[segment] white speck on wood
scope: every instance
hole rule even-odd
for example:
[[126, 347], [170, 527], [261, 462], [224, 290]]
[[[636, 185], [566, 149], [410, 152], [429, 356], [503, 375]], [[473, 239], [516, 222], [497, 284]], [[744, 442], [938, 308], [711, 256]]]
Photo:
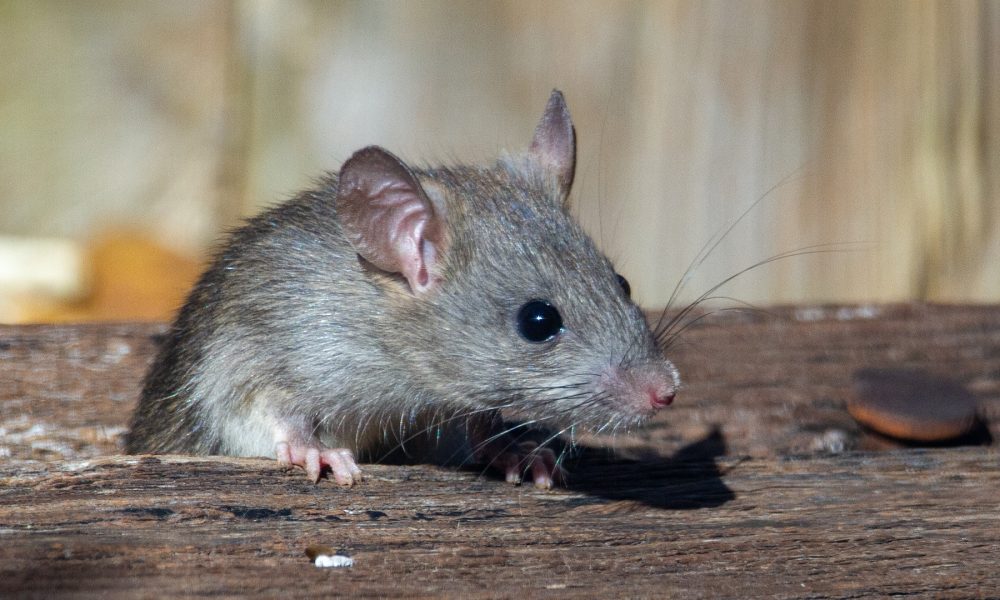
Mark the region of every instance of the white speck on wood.
[[316, 556], [314, 563], [316, 567], [325, 568], [339, 568], [352, 567], [354, 563], [353, 559], [349, 557], [341, 555], [328, 555], [323, 554]]

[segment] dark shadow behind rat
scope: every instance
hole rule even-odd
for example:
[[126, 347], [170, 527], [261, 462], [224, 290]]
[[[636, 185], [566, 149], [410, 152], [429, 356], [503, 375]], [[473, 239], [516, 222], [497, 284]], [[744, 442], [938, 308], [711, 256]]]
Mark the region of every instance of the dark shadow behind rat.
[[249, 220], [229, 237], [187, 299], [148, 374], [125, 442], [128, 453], [178, 453], [275, 456], [283, 463], [302, 466], [314, 481], [327, 466], [338, 483], [350, 485], [361, 478], [355, 457], [369, 461], [447, 426], [461, 430], [476, 458], [501, 470], [513, 482], [529, 471], [536, 485], [547, 487], [561, 475], [554, 452], [518, 442], [518, 430], [504, 431], [500, 412], [559, 431], [578, 426], [610, 433], [640, 424], [672, 400], [679, 383], [675, 367], [664, 358], [641, 313], [607, 259], [568, 214], [567, 199], [575, 169], [575, 134], [562, 94], [554, 90], [527, 153], [502, 158], [492, 166], [461, 166], [414, 169], [380, 147], [363, 148], [314, 188]]

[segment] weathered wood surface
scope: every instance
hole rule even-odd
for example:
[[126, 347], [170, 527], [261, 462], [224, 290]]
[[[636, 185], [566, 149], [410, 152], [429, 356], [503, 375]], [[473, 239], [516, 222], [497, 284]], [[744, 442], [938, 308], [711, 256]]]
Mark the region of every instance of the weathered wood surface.
[[[809, 459], [759, 459], [589, 467], [579, 488], [547, 493], [445, 469], [370, 467], [368, 482], [349, 491], [327, 483], [312, 485], [299, 473], [280, 470], [273, 462], [259, 460], [117, 457], [69, 463], [2, 468], [0, 493], [0, 594], [49, 595], [62, 592], [109, 595], [177, 596], [182, 595], [355, 596], [640, 597], [859, 597], [898, 594], [955, 597], [997, 594], [1000, 587], [996, 564], [1000, 551], [999, 454], [981, 449], [953, 449]], [[316, 569], [304, 554], [312, 543], [344, 550], [356, 560], [351, 569]]]
[[[122, 325], [0, 328], [0, 597], [72, 595], [319, 595], [528, 596], [863, 597], [895, 593], [944, 597], [1000, 595], [1000, 454], [992, 447], [906, 449], [889, 452], [853, 452], [874, 446], [844, 411], [854, 370], [867, 367], [908, 368], [950, 377], [972, 390], [993, 440], [1000, 432], [1000, 307], [883, 306], [786, 309], [700, 321], [670, 351], [688, 383], [672, 409], [643, 433], [613, 440], [619, 459], [591, 449], [573, 460], [571, 487], [546, 493], [510, 486], [480, 473], [423, 466], [368, 466], [368, 481], [349, 491], [325, 481], [314, 487], [300, 472], [286, 472], [267, 460], [117, 456], [119, 439], [162, 325]], [[352, 569], [317, 570], [303, 554], [311, 543], [344, 549], [357, 561]], [[587, 447], [609, 441], [588, 439]]]

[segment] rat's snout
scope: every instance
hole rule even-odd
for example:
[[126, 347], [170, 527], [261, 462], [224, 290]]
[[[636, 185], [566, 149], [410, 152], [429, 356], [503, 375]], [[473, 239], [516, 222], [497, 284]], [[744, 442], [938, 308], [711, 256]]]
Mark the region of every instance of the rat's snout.
[[668, 391], [664, 392], [654, 388], [647, 388], [647, 392], [650, 405], [653, 409], [658, 409], [670, 405], [674, 399], [675, 395], [675, 392], [672, 388]]
[[676, 369], [668, 361], [651, 361], [635, 365], [608, 369], [602, 378], [601, 386], [613, 398], [618, 410], [640, 420], [644, 420], [673, 402], [679, 385], [679, 380]]

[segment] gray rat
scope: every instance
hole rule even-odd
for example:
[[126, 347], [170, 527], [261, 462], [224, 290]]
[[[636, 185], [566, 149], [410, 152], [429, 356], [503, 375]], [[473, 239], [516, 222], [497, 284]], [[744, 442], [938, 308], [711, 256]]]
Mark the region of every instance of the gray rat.
[[355, 458], [370, 460], [444, 424], [460, 425], [476, 458], [503, 471], [515, 483], [529, 470], [534, 484], [546, 488], [563, 475], [552, 451], [521, 442], [502, 426], [501, 412], [562, 431], [578, 426], [609, 432], [639, 424], [672, 401], [679, 384], [678, 371], [663, 355], [639, 308], [629, 298], [627, 284], [568, 213], [567, 199], [575, 171], [575, 133], [562, 93], [554, 90], [526, 153], [501, 158], [495, 165], [413, 168], [379, 146], [361, 149], [313, 189], [260, 214], [230, 234], [182, 307], [147, 375], [125, 444], [128, 453], [177, 453], [273, 456], [285, 464], [302, 466], [314, 482], [327, 467], [338, 484], [351, 485], [362, 477]]

